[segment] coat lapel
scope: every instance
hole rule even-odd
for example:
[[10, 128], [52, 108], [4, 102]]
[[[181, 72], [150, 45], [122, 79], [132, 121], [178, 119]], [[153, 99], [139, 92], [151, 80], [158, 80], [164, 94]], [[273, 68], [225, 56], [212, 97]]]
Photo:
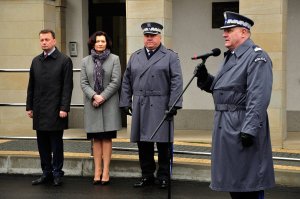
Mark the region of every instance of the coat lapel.
[[237, 61], [253, 44], [253, 43], [251, 39], [248, 39], [240, 46], [236, 49], [234, 50], [234, 54], [229, 58], [227, 62], [225, 61], [227, 60], [226, 57], [232, 52], [227, 51], [227, 54], [222, 64], [222, 69], [221, 67], [220, 71], [214, 79], [213, 83], [212, 83], [211, 87], [212, 91], [217, 81], [228, 71], [234, 66], [237, 65]]
[[140, 63], [144, 63], [143, 69], [140, 74], [139, 76], [141, 77], [144, 73], [148, 71], [153, 65], [161, 59], [163, 58], [166, 53], [166, 48], [163, 46], [161, 46], [159, 50], [154, 54], [153, 55], [148, 61], [147, 56], [144, 50], [141, 52], [141, 56], [139, 57], [139, 61]]
[[[212, 89], [216, 83], [223, 75], [225, 73], [231, 69], [232, 67], [236, 65], [236, 55], [234, 54], [230, 55], [229, 53], [231, 53], [230, 51], [226, 56], [223, 62], [222, 67], [219, 72], [217, 76], [215, 77], [211, 87]], [[229, 56], [230, 56], [230, 58], [227, 61], [227, 56]]]

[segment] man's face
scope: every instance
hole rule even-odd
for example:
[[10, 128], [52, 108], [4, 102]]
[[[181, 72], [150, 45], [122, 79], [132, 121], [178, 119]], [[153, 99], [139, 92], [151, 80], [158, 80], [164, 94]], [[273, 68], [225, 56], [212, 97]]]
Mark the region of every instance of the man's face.
[[45, 50], [43, 51], [47, 52], [51, 51], [56, 44], [56, 40], [53, 38], [51, 33], [41, 33], [40, 36], [40, 43], [42, 50]]
[[145, 34], [144, 37], [144, 45], [147, 49], [151, 50], [155, 49], [160, 45], [161, 41], [161, 35], [159, 34], [153, 35], [155, 34]]
[[246, 28], [238, 27], [234, 27], [232, 28], [228, 28], [224, 29], [223, 36], [225, 39], [225, 47], [232, 51], [233, 50], [235, 49], [241, 44], [245, 41], [245, 38], [248, 38], [248, 30], [244, 29]]

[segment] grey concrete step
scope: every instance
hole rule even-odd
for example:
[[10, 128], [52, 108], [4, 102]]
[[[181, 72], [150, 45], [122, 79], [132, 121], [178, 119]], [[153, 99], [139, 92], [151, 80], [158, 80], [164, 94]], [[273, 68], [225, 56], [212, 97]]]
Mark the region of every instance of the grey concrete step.
[[[173, 166], [172, 179], [189, 180], [194, 180], [204, 182], [210, 182], [210, 144], [206, 143], [182, 142], [174, 141], [174, 162]], [[7, 174], [41, 174], [39, 157], [37, 150], [36, 140], [32, 139], [24, 140], [15, 139], [17, 140], [0, 140], [0, 173]], [[65, 159], [64, 166], [65, 175], [72, 176], [93, 176], [93, 159], [91, 156], [91, 145], [90, 141], [80, 140], [64, 140]], [[135, 143], [130, 143], [128, 139], [120, 138], [113, 141], [113, 152], [110, 173], [111, 177], [140, 177], [140, 170], [138, 160], [137, 148]], [[300, 155], [299, 151], [293, 150], [273, 150], [273, 157], [279, 158], [274, 160], [277, 184], [300, 187], [300, 161], [292, 161], [289, 159], [300, 160]]]

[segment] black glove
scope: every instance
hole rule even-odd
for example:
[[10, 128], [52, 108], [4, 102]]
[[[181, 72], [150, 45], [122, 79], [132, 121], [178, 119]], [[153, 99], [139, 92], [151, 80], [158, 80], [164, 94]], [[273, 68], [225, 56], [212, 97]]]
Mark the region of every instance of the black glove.
[[254, 140], [254, 136], [251, 135], [246, 133], [241, 132], [240, 134], [240, 138], [243, 146], [245, 147], [249, 147], [253, 145]]
[[168, 120], [172, 120], [173, 116], [177, 114], [177, 108], [173, 107], [171, 110], [167, 110], [165, 111], [166, 119]]
[[208, 76], [208, 72], [206, 67], [204, 66], [206, 65], [199, 65], [201, 66], [197, 66], [195, 69], [194, 73], [196, 77], [197, 77], [200, 82], [205, 82], [207, 80]]
[[122, 107], [121, 109], [124, 114], [129, 115], [131, 116], [132, 114], [132, 108], [130, 107]]

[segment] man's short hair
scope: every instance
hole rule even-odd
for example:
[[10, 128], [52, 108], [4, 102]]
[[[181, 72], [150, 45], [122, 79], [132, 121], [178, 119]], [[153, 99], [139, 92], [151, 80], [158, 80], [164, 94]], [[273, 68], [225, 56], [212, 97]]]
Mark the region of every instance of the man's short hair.
[[40, 34], [44, 34], [51, 33], [52, 36], [55, 40], [55, 32], [53, 30], [49, 29], [44, 29], [40, 31], [39, 34], [40, 36]]

